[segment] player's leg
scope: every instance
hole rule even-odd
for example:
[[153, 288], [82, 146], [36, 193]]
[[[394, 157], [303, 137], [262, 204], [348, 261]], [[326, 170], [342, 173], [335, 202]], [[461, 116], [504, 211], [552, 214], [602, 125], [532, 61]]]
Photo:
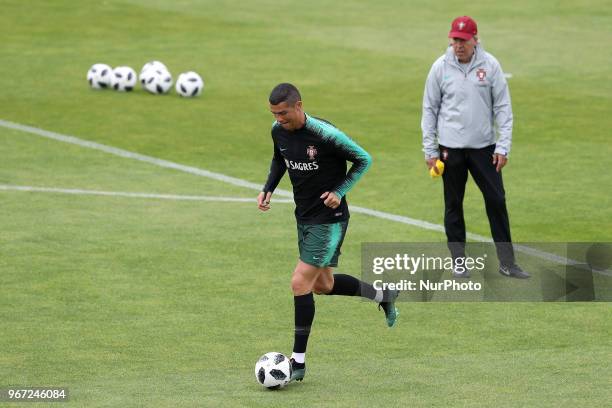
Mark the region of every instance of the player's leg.
[[302, 296], [312, 292], [318, 277], [325, 268], [309, 264], [300, 259], [297, 264], [292, 275], [291, 284], [291, 288], [294, 296]]
[[381, 290], [374, 289], [372, 285], [362, 281], [350, 275], [333, 273], [333, 267], [325, 267], [322, 271], [314, 285], [313, 290], [315, 294], [322, 295], [357, 296], [366, 298], [378, 302], [382, 302], [385, 297], [385, 293]]
[[314, 286], [314, 292], [318, 294], [348, 296], [358, 296], [372, 300], [379, 304], [379, 309], [383, 309], [388, 326], [393, 327], [400, 313], [395, 305], [395, 303], [400, 291], [384, 291], [374, 289], [372, 285], [347, 274], [333, 274], [333, 268], [329, 267], [322, 270]]
[[346, 296], [360, 296], [374, 301], [380, 304], [378, 306], [384, 310], [388, 326], [391, 327], [395, 324], [398, 314], [397, 308], [395, 306], [395, 301], [398, 295], [398, 291], [387, 291], [377, 290], [370, 284], [347, 274], [333, 274], [333, 268], [337, 267], [342, 245], [348, 226], [348, 221], [344, 221], [336, 224], [329, 224], [329, 228], [331, 228], [330, 239], [326, 247], [327, 251], [323, 258], [327, 261], [327, 266], [322, 269], [314, 285], [314, 293], [319, 294]]
[[345, 274], [333, 274], [333, 268], [337, 267], [339, 258], [341, 254], [341, 247], [348, 228], [348, 221], [336, 223], [322, 225], [319, 227], [323, 232], [322, 244], [319, 246], [324, 250], [321, 257], [324, 265], [314, 285], [314, 293], [319, 294], [349, 296], [361, 296], [379, 302], [383, 302], [383, 292], [375, 290], [370, 284], [361, 281], [353, 276]]
[[306, 351], [311, 328], [315, 313], [315, 304], [312, 292], [316, 281], [323, 268], [322, 264], [324, 252], [320, 244], [321, 231], [318, 225], [301, 224], [297, 223], [297, 227], [300, 258], [292, 276], [291, 285], [294, 297], [294, 319], [295, 325], [293, 353], [291, 357], [292, 371], [291, 379], [299, 381], [303, 380], [305, 373], [305, 363]]
[[496, 171], [496, 166], [492, 163], [492, 159], [494, 152], [495, 144], [481, 149], [469, 149], [468, 165], [469, 171], [482, 193], [485, 203], [486, 211], [489, 221], [491, 233], [496, 246], [501, 272], [507, 275], [522, 278], [526, 278], [530, 275], [521, 270], [515, 263], [515, 258], [512, 244], [508, 214], [505, 197], [505, 191], [503, 185], [502, 173]]
[[[448, 245], [451, 255], [455, 259], [465, 257], [465, 252], [466, 230], [463, 209], [463, 203], [468, 173], [466, 158], [466, 152], [462, 149], [454, 149], [440, 146], [441, 159], [445, 164], [445, 170], [442, 176], [443, 180], [444, 192], [445, 211], [444, 222]], [[468, 277], [470, 274], [461, 274], [453, 272], [453, 276], [460, 277]]]
[[300, 259], [292, 275], [292, 289], [294, 296], [295, 324], [295, 332], [293, 352], [291, 358], [292, 372], [291, 380], [302, 381], [305, 375], [305, 365], [306, 349], [315, 312], [314, 300], [312, 291], [318, 278], [325, 269], [330, 260], [329, 247], [338, 244], [342, 230], [332, 224], [297, 224]]
[[313, 288], [313, 292], [318, 295], [329, 295], [333, 289], [334, 285], [334, 279], [333, 268], [329, 267], [324, 267], [316, 280]]
[[307, 346], [311, 328], [315, 313], [315, 304], [312, 291], [317, 278], [320, 273], [322, 268], [317, 267], [306, 263], [300, 260], [295, 269], [292, 276], [291, 285], [294, 296], [294, 322], [295, 324], [293, 352], [291, 358], [293, 369], [292, 379], [300, 381], [303, 379], [305, 372], [305, 358]]

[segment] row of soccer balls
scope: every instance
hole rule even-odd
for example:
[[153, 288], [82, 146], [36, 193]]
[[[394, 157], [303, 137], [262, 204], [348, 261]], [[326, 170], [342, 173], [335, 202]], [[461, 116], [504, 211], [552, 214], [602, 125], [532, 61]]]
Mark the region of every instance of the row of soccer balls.
[[[126, 66], [120, 66], [113, 69], [109, 65], [98, 63], [93, 65], [89, 70], [87, 74], [87, 79], [91, 87], [95, 89], [100, 89], [111, 88], [120, 91], [132, 91], [139, 80], [142, 87], [149, 92], [155, 94], [165, 94], [171, 89], [173, 82], [171, 74], [165, 65], [159, 61], [152, 61], [145, 64], [142, 68], [139, 75], [130, 67]], [[178, 94], [184, 97], [194, 97], [200, 95], [204, 87], [203, 81], [200, 75], [190, 70], [189, 72], [181, 73], [177, 79], [175, 89]]]

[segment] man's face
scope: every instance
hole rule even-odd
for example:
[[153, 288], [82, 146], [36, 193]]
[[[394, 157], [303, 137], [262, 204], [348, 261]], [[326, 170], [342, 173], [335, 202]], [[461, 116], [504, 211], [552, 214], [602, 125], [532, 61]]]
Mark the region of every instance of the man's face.
[[270, 104], [270, 110], [277, 122], [285, 129], [291, 131], [301, 128], [304, 124], [304, 113], [302, 107], [302, 101], [298, 101], [292, 106], [286, 102], [282, 102], [276, 105]]
[[474, 52], [474, 48], [477, 44], [476, 40], [473, 36], [470, 40], [466, 40], [459, 38], [451, 38], [451, 45], [453, 48], [455, 54], [460, 62], [465, 63], [470, 61]]

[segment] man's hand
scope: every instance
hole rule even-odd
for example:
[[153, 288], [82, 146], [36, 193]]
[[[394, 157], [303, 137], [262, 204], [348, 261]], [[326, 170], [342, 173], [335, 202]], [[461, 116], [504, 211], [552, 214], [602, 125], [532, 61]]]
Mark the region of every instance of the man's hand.
[[433, 167], [436, 174], [439, 174], [439, 171], [436, 165], [436, 163], [438, 159], [438, 157], [434, 157], [432, 158], [426, 159], [426, 164], [428, 168], [428, 170], [431, 170]]
[[506, 156], [502, 154], [496, 153], [494, 155], [493, 153], [493, 158], [492, 163], [497, 166], [496, 167], [496, 171], [499, 173], [504, 166], [506, 165], [508, 160]]
[[333, 209], [335, 209], [340, 205], [341, 201], [341, 199], [333, 192], [326, 192], [322, 194], [320, 198], [325, 200], [324, 203], [327, 206]]
[[258, 206], [258, 208], [262, 211], [266, 211], [270, 209], [270, 203], [272, 192], [260, 192], [257, 198]]

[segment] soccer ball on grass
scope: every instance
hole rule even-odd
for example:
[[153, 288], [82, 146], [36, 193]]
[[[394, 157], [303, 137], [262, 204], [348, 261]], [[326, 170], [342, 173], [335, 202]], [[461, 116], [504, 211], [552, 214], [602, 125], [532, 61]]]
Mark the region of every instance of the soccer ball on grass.
[[255, 376], [259, 384], [269, 389], [278, 389], [283, 387], [288, 384], [291, 378], [291, 364], [289, 359], [281, 353], [275, 352], [269, 352], [260, 357], [255, 366]]
[[109, 65], [105, 64], [97, 63], [92, 66], [89, 70], [87, 74], [87, 79], [91, 87], [95, 89], [102, 89], [110, 87], [113, 70]]
[[116, 67], [113, 71], [111, 79], [111, 87], [116, 90], [121, 91], [132, 91], [137, 81], [137, 77], [135, 72], [132, 68], [125, 66], [119, 66], [121, 67]]
[[164, 94], [168, 92], [172, 86], [173, 83], [171, 74], [167, 70], [157, 69], [150, 69], [141, 74], [141, 81], [145, 89], [149, 92], [155, 94]]
[[142, 68], [141, 67], [140, 75], [142, 75], [147, 71], [151, 69], [163, 70], [168, 71], [167, 66], [163, 63], [159, 61], [155, 60], [154, 61], [150, 61], [144, 64]]
[[183, 97], [188, 97], [186, 98], [194, 97], [200, 95], [204, 87], [203, 81], [200, 75], [192, 71], [188, 71], [190, 72], [181, 73], [177, 79], [175, 89], [177, 93]]

